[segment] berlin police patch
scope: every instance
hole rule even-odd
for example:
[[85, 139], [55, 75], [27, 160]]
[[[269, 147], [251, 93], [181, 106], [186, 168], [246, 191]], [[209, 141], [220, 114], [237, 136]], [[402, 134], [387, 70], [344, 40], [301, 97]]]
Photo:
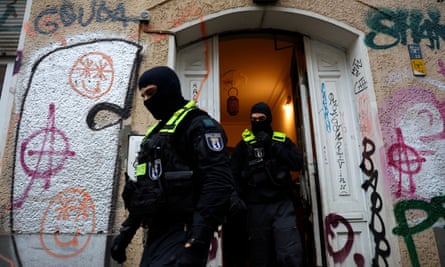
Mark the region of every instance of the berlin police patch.
[[209, 149], [216, 152], [222, 151], [222, 150], [224, 147], [223, 139], [221, 135], [221, 133], [206, 133], [205, 136], [206, 142]]

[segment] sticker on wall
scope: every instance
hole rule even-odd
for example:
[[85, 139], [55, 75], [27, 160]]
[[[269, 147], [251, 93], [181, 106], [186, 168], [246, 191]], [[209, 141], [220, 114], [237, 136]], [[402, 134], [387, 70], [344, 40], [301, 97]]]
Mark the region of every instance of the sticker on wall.
[[412, 69], [414, 77], [415, 76], [425, 76], [426, 74], [426, 69], [424, 61], [422, 57], [422, 55], [420, 47], [418, 44], [409, 44], [408, 47], [411, 64]]

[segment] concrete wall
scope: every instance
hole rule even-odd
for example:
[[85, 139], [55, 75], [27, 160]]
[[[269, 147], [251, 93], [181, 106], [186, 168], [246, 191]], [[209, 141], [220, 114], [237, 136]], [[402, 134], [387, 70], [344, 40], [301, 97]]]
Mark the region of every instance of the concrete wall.
[[[0, 265], [45, 266], [109, 266], [107, 240], [118, 228], [125, 214], [121, 200], [122, 170], [126, 165], [127, 135], [142, 134], [153, 121], [134, 92], [134, 82], [140, 70], [159, 64], [167, 64], [169, 30], [223, 10], [255, 5], [249, 0], [209, 1], [205, 0], [169, 1], [111, 1], [87, 0], [75, 1], [47, 0], [33, 1], [29, 18], [24, 24], [23, 33], [25, 40], [16, 87], [15, 110], [10, 116], [9, 133], [1, 164], [0, 193], [0, 226], [1, 232]], [[383, 186], [382, 192], [367, 192], [388, 196], [392, 217], [375, 217], [380, 203], [373, 203], [372, 215], [384, 231], [387, 238], [399, 239], [401, 251], [387, 250], [391, 254], [401, 254], [401, 266], [440, 266], [440, 256], [435, 236], [444, 232], [432, 230], [444, 227], [445, 211], [445, 55], [445, 3], [432, 0], [386, 1], [381, 0], [361, 1], [301, 1], [281, 0], [275, 6], [294, 8], [325, 16], [363, 32], [370, 62], [357, 62], [351, 68], [353, 75], [359, 75], [362, 64], [370, 64], [375, 100], [357, 95], [361, 133], [371, 131], [368, 127], [376, 122], [379, 140], [367, 140], [368, 144], [381, 144], [372, 155], [380, 162], [378, 177]], [[418, 44], [425, 64], [426, 76], [413, 76], [407, 44]], [[132, 256], [124, 266], [137, 266], [141, 252], [140, 233], [126, 252]], [[138, 19], [142, 10], [150, 10], [149, 34], [140, 32]], [[393, 229], [385, 228], [386, 221], [395, 221], [397, 226]], [[378, 109], [378, 117], [368, 116], [369, 109]], [[377, 236], [372, 242], [383, 247]], [[378, 255], [381, 260], [392, 255]], [[362, 147], [365, 160], [368, 151]]]

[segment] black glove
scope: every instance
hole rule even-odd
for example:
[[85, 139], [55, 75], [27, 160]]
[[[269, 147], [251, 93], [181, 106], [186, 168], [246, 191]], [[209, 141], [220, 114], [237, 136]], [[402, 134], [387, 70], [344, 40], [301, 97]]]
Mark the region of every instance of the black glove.
[[191, 238], [187, 242], [191, 244], [188, 248], [184, 247], [182, 252], [181, 252], [177, 261], [175, 267], [205, 267], [207, 262], [209, 247], [210, 244], [206, 244], [205, 242], [201, 241]]
[[112, 243], [111, 252], [111, 257], [120, 264], [121, 264], [126, 261], [126, 246], [129, 244], [123, 244], [122, 239], [123, 241], [123, 237], [122, 234], [120, 234], [114, 238]]
[[212, 228], [204, 225], [196, 225], [192, 227], [190, 234], [191, 236], [187, 241], [186, 245], [191, 245], [187, 247], [184, 247], [177, 260], [176, 267], [205, 267], [208, 258], [208, 254], [211, 240], [212, 240], [214, 231], [213, 232]]
[[271, 148], [272, 156], [280, 161], [288, 163], [288, 160], [292, 160], [294, 159], [291, 154], [290, 156], [288, 147], [287, 149], [285, 143], [281, 142], [274, 142]]
[[230, 198], [230, 204], [229, 213], [230, 217], [234, 217], [241, 214], [245, 213], [247, 211], [247, 207], [244, 201], [240, 198], [239, 194], [235, 191], [234, 190]]
[[119, 263], [123, 263], [126, 259], [126, 253], [125, 251], [139, 227], [141, 223], [141, 218], [130, 215], [123, 223], [119, 234], [113, 239], [111, 249], [111, 255], [113, 259]]
[[121, 196], [122, 196], [124, 203], [125, 208], [128, 209], [129, 209], [131, 200], [134, 193], [136, 189], [136, 182], [130, 180], [127, 172], [125, 172], [126, 182]]

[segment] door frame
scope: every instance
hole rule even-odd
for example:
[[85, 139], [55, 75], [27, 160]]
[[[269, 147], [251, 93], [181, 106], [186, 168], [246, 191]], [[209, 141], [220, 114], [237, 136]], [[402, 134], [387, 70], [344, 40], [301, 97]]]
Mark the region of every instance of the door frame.
[[[346, 55], [348, 67], [352, 71], [354, 58], [359, 57], [363, 66], [363, 72], [368, 82], [367, 89], [364, 93], [371, 101], [375, 102], [375, 95], [369, 63], [368, 52], [364, 44], [364, 33], [345, 24], [327, 17], [307, 11], [290, 8], [276, 7], [270, 7], [266, 10], [255, 6], [224, 10], [186, 23], [172, 30], [173, 35], [169, 36], [169, 50], [168, 65], [174, 68], [176, 60], [176, 53], [181, 48], [197, 42], [211, 38], [225, 32], [255, 27], [259, 29], [266, 29], [271, 28], [303, 34], [307, 39], [320, 40], [327, 44], [344, 50]], [[397, 238], [389, 238], [391, 249], [391, 254], [387, 260], [390, 266], [400, 263], [400, 253]], [[395, 223], [391, 215], [391, 205], [384, 205], [385, 222], [387, 229], [395, 228]], [[327, 256], [323, 257], [324, 245], [319, 237], [317, 247], [317, 266], [323, 266]], [[363, 133], [374, 140], [377, 146], [382, 143], [378, 125], [373, 125], [373, 132]], [[312, 149], [309, 144], [313, 144], [313, 137], [308, 131], [305, 135], [307, 155], [313, 158]], [[316, 175], [318, 166], [314, 160], [307, 161], [308, 172], [311, 176]], [[311, 197], [313, 201], [317, 201], [316, 183], [314, 179], [310, 177]], [[320, 215], [317, 221], [320, 227], [314, 227], [315, 233], [322, 237], [323, 233], [323, 219]], [[375, 117], [370, 120], [374, 124], [378, 123], [377, 117], [376, 105], [372, 105], [370, 114]], [[219, 87], [218, 74], [210, 85], [216, 91]], [[305, 130], [309, 131], [311, 120], [311, 117], [304, 118]], [[300, 83], [304, 95], [309, 89], [307, 83]], [[379, 183], [377, 190], [384, 192], [383, 183]], [[384, 203], [392, 203], [391, 199], [383, 198]], [[379, 159], [375, 161], [377, 168], [381, 166]], [[357, 94], [363, 93], [357, 90], [354, 95], [357, 99]], [[203, 32], [203, 28], [211, 29], [211, 31]], [[357, 83], [353, 76], [351, 83]], [[318, 210], [313, 210], [314, 214], [318, 214]], [[294, 25], [299, 24], [297, 30]], [[295, 20], [294, 24], [288, 22]], [[320, 29], [315, 32], [313, 28]], [[207, 27], [201, 27], [204, 23]], [[298, 23], [303, 21], [306, 23]]]

